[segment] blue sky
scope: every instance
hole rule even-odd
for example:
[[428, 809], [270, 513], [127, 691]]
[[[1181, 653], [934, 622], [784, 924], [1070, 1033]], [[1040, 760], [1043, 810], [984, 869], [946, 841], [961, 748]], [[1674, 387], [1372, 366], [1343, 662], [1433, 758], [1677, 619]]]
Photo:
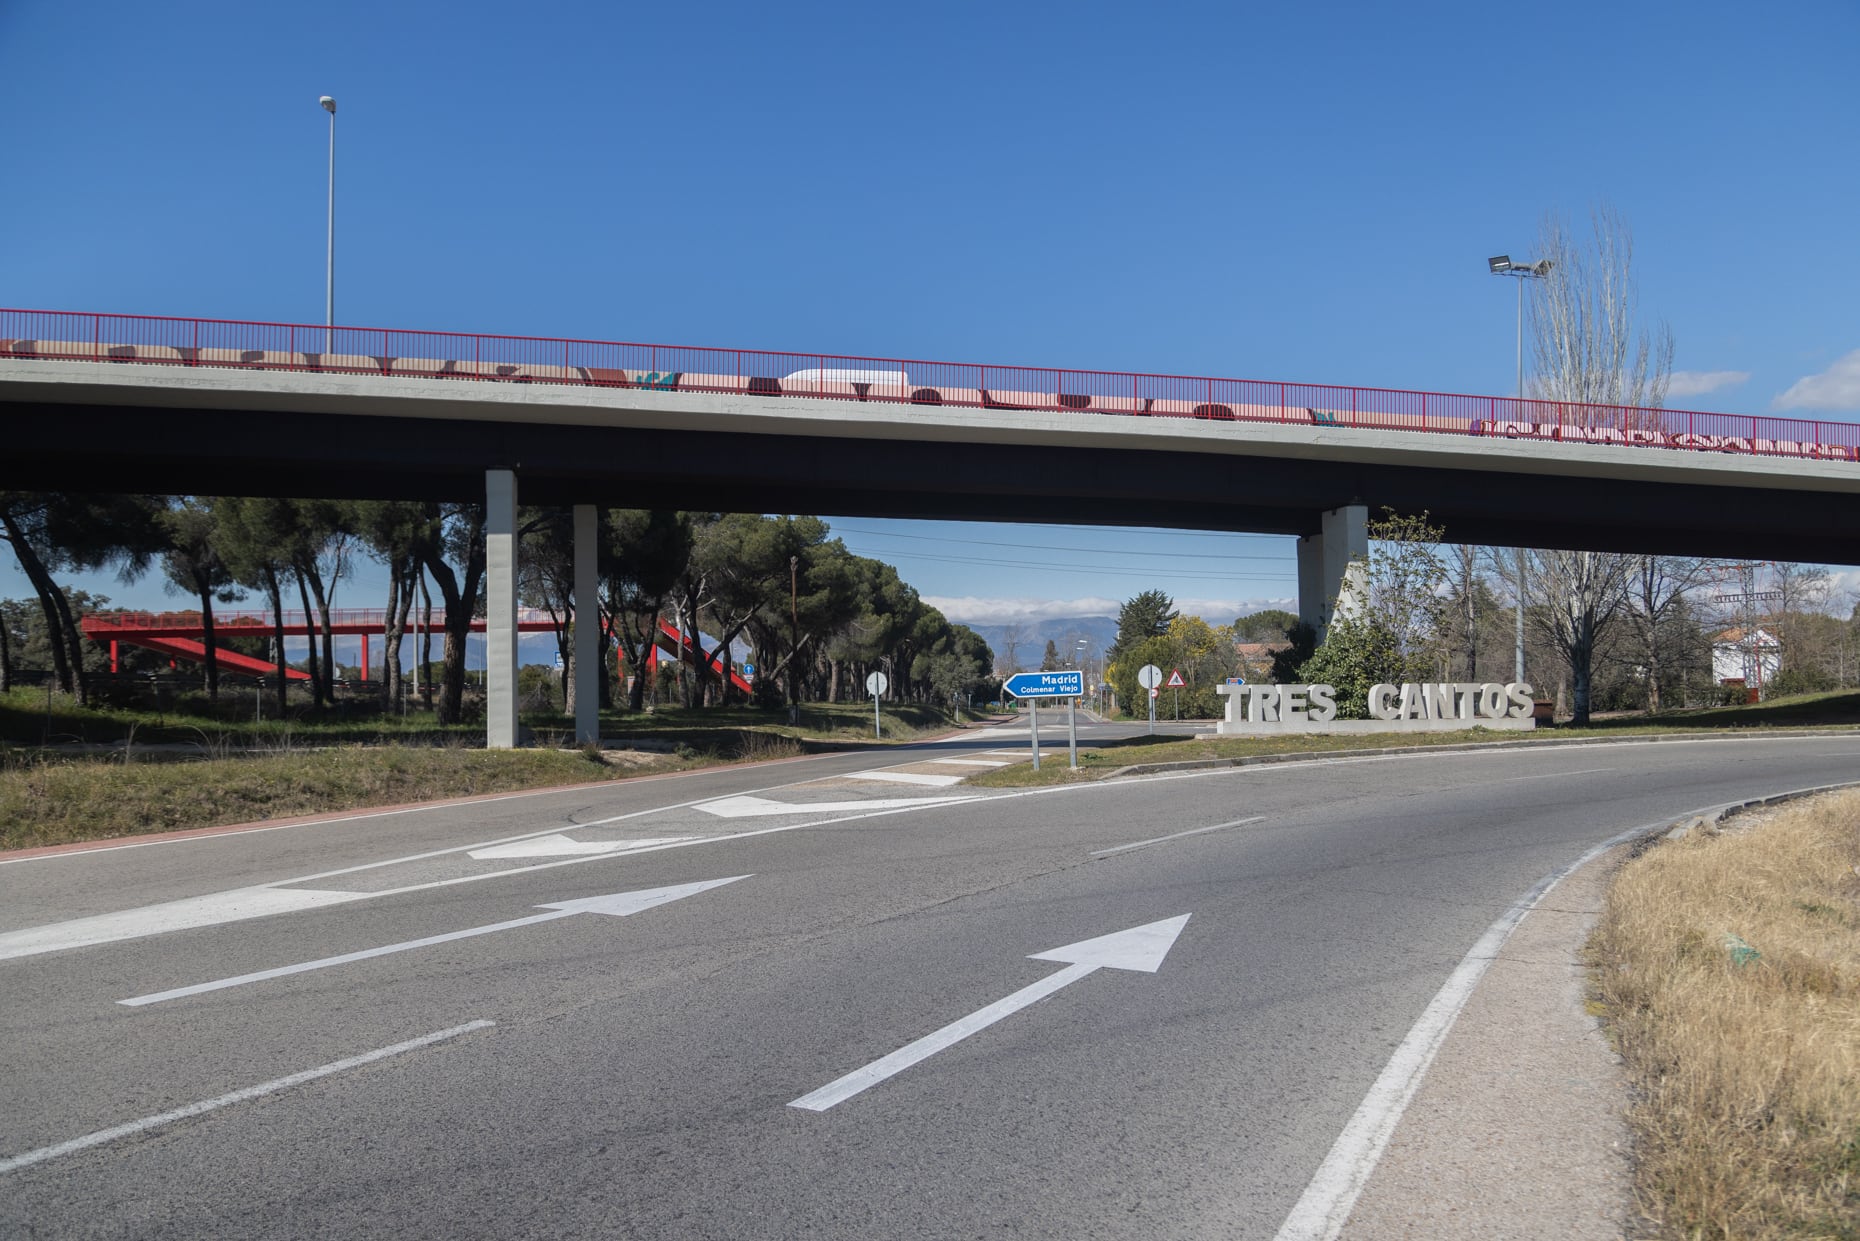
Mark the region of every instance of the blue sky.
[[[524, 5], [113, 3], [0, 3], [0, 108], [9, 119], [0, 306], [319, 322], [323, 313], [327, 119], [316, 97], [338, 98], [337, 320], [345, 323], [1506, 393], [1513, 387], [1514, 286], [1486, 272], [1488, 254], [1527, 255], [1541, 216], [1610, 201], [1634, 227], [1643, 313], [1669, 322], [1677, 341], [1676, 407], [1860, 419], [1860, 323], [1852, 288], [1860, 11], [1849, 0], [1760, 7], [1716, 3], [1368, 4]], [[1292, 596], [1291, 545], [1277, 538], [848, 519], [834, 524], [855, 551], [885, 559], [960, 620], [1058, 613], [1160, 587], [1214, 621]], [[140, 607], [173, 602], [152, 581], [96, 588]], [[379, 593], [366, 573], [349, 588], [357, 605]], [[8, 562], [0, 595], [28, 593]]]

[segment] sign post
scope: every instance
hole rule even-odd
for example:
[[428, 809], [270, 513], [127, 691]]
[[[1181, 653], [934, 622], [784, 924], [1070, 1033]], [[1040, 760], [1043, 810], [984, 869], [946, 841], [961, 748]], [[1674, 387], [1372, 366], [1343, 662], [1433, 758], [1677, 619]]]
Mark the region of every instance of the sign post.
[[866, 686], [872, 696], [874, 705], [875, 738], [883, 739], [880, 713], [880, 697], [888, 687], [888, 679], [883, 672], [875, 671], [867, 677]]
[[1004, 683], [1004, 690], [1015, 697], [1028, 700], [1030, 708], [1030, 729], [1033, 769], [1039, 771], [1040, 761], [1037, 712], [1037, 702], [1040, 697], [1063, 697], [1068, 700], [1069, 716], [1069, 749], [1072, 769], [1077, 769], [1076, 729], [1074, 712], [1077, 698], [1085, 692], [1084, 677], [1082, 671], [1053, 671], [1015, 674]]
[[1163, 680], [1161, 669], [1152, 664], [1146, 664], [1138, 671], [1138, 681], [1141, 687], [1149, 692], [1149, 717], [1148, 732], [1153, 735], [1155, 719], [1157, 691]]

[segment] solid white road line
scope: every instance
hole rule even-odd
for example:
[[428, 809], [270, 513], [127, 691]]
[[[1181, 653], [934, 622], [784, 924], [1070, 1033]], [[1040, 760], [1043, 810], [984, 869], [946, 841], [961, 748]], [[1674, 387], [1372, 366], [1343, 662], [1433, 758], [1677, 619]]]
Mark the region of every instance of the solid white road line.
[[1577, 771], [1544, 773], [1532, 775], [1508, 778], [1499, 783], [1519, 782], [1542, 779], [1555, 778], [1568, 778], [1585, 774], [1592, 774], [1615, 771], [1617, 768], [1605, 767], [1593, 769], [1582, 769]]
[[554, 920], [589, 912], [624, 917], [749, 877], [748, 875], [541, 905], [548, 912], [289, 965], [119, 1000], [120, 1005], [135, 1007], [321, 969]]
[[925, 774], [886, 770], [846, 773], [840, 779], [907, 784], [934, 787], [946, 787], [960, 783], [965, 777], [957, 775]]
[[871, 799], [864, 800], [800, 803], [786, 803], [753, 796], [736, 796], [702, 804], [698, 808], [716, 816], [725, 818], [881, 809], [912, 808], [946, 805], [976, 799], [977, 794], [947, 797]]
[[992, 768], [1009, 765], [1005, 762], [983, 759], [945, 758], [935, 758], [922, 761], [926, 763], [986, 767]]
[[1222, 830], [1250, 823], [1261, 821], [1265, 816], [1256, 815], [1219, 824], [1193, 829], [1096, 851], [1089, 855], [1093, 857], [1103, 857], [1146, 847], [1159, 843]]
[[55, 923], [0, 934], [0, 960], [37, 954], [322, 907], [377, 896], [373, 892], [300, 889], [259, 886], [231, 890], [149, 906]]
[[468, 856], [478, 860], [513, 858], [609, 854], [694, 839], [690, 836], [608, 841], [577, 841], [560, 833], [512, 843], [468, 851]]
[[1275, 1241], [1336, 1241], [1407, 1107], [1446, 1037], [1482, 977], [1518, 924], [1561, 880], [1601, 854], [1665, 824], [1640, 826], [1610, 838], [1541, 880], [1486, 930], [1423, 1012], [1370, 1089], [1276, 1235]]
[[119, 1000], [118, 1004], [130, 1007], [142, 1007], [184, 997], [326, 968], [372, 958], [564, 918], [577, 911], [554, 910], [547, 912], [481, 926], [240, 975]]
[[0, 1160], [0, 1175], [109, 1142], [290, 1088], [316, 1079], [359, 1067], [493, 1026], [495, 1022], [488, 1020], [475, 1021], [341, 1060], [183, 1107]]

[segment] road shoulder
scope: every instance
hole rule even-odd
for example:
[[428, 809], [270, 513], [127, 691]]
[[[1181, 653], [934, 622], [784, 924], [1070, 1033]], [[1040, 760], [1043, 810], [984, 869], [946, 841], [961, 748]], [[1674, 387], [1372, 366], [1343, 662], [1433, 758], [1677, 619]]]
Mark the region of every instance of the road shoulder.
[[1349, 1241], [1487, 1241], [1495, 1237], [1573, 1241], [1623, 1238], [1633, 1215], [1625, 1072], [1597, 1021], [1587, 1010], [1583, 947], [1601, 910], [1610, 881], [1632, 846], [1624, 844], [1591, 861], [1559, 883], [1508, 939], [1450, 1032], [1341, 1233]]

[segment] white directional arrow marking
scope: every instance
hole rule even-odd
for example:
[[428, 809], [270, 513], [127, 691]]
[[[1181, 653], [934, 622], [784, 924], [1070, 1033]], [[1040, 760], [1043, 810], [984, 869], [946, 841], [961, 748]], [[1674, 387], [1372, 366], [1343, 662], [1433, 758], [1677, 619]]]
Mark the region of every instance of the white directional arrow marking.
[[822, 1112], [916, 1064], [942, 1050], [1104, 967], [1156, 973], [1190, 915], [1183, 915], [1030, 955], [1030, 959], [1066, 962], [1068, 967], [791, 1102], [790, 1107]]
[[668, 887], [580, 899], [537, 906], [549, 912], [305, 962], [121, 1000], [118, 1004], [135, 1007], [310, 971], [563, 918], [582, 913], [597, 913], [623, 917], [749, 877], [745, 875]]
[[505, 844], [470, 850], [467, 856], [480, 860], [515, 858], [604, 854], [682, 842], [693, 837], [654, 838], [604, 841], [577, 841], [560, 833]]
[[959, 783], [965, 777], [950, 775], [915, 773], [897, 771], [881, 770], [875, 771], [843, 774], [842, 779], [943, 787]]
[[697, 808], [714, 815], [727, 818], [886, 809], [940, 805], [976, 799], [973, 795], [937, 797], [890, 798], [801, 803], [785, 803], [754, 796], [740, 795], [700, 804]]

